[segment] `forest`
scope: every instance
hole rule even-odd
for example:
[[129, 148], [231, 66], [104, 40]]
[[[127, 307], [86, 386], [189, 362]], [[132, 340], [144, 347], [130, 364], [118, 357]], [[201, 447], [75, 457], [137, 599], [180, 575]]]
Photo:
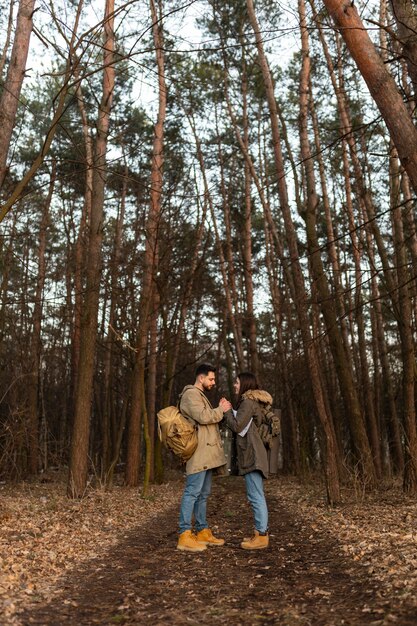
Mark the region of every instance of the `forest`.
[[320, 475], [328, 503], [338, 504], [343, 484], [359, 484], [369, 492], [393, 478], [406, 495], [417, 495], [416, 363], [417, 285], [416, 193], [417, 189], [417, 9], [413, 0], [291, 0], [287, 3], [269, 0], [127, 0], [11, 0], [0, 7], [0, 372], [0, 479], [20, 481], [56, 466], [68, 471], [67, 493], [71, 499], [82, 498], [93, 479], [110, 489], [117, 473], [126, 485], [147, 491], [150, 484], [161, 483], [172, 462], [157, 437], [156, 412], [176, 402], [184, 384], [192, 384], [196, 364], [207, 361], [217, 367], [216, 402], [221, 394], [233, 399], [233, 381], [237, 371], [254, 371], [282, 413], [282, 475]]

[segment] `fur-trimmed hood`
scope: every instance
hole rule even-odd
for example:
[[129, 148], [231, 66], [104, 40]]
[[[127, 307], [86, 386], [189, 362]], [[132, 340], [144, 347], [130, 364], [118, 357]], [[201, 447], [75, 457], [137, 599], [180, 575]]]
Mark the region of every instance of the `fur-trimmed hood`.
[[273, 401], [272, 396], [267, 392], [263, 390], [248, 390], [242, 395], [242, 399], [243, 398], [260, 402], [267, 405], [272, 405]]

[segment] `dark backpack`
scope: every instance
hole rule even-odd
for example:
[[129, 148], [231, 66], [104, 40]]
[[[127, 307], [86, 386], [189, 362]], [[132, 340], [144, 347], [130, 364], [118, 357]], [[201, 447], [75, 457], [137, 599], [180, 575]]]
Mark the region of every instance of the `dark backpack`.
[[277, 410], [273, 410], [269, 404], [263, 410], [263, 419], [261, 424], [259, 425], [258, 430], [261, 439], [263, 443], [268, 450], [272, 448], [273, 439], [279, 435], [281, 431], [281, 421], [280, 412]]

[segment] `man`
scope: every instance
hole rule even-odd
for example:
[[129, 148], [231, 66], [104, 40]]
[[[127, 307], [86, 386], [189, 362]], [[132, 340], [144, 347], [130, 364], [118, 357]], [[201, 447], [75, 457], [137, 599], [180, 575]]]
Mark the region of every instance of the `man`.
[[[194, 552], [200, 552], [206, 549], [208, 545], [224, 545], [224, 539], [216, 538], [208, 526], [206, 517], [207, 501], [211, 488], [213, 470], [227, 464], [220, 435], [218, 424], [223, 418], [223, 414], [232, 407], [231, 403], [222, 397], [217, 408], [213, 408], [205, 393], [214, 387], [216, 369], [208, 364], [202, 364], [196, 368], [196, 377], [194, 385], [188, 385], [183, 389], [180, 399], [180, 409], [182, 414], [197, 425], [198, 433], [198, 444], [196, 450], [186, 465], [186, 482], [180, 508], [178, 550]], [[194, 514], [196, 535], [192, 531], [192, 520]]]

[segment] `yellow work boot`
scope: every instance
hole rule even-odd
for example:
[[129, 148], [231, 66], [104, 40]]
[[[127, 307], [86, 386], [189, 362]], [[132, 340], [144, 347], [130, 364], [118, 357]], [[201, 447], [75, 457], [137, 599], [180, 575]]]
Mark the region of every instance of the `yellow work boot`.
[[[249, 536], [250, 537], [244, 537], [243, 542], [248, 542], [253, 538]], [[256, 530], [256, 529], [254, 529], [253, 531], [255, 534]]]
[[217, 538], [213, 535], [211, 529], [205, 528], [197, 533], [197, 540], [202, 543], [206, 545], [216, 545], [221, 546], [225, 544], [225, 539]]
[[269, 543], [269, 538], [268, 534], [263, 535], [259, 534], [259, 532], [255, 530], [254, 536], [250, 540], [245, 540], [241, 543], [241, 547], [244, 549], [250, 550], [263, 549], [268, 547]]
[[197, 541], [197, 537], [193, 534], [191, 530], [187, 530], [182, 533], [179, 536], [177, 545], [177, 549], [182, 551], [197, 552], [201, 552], [207, 549], [206, 545]]

